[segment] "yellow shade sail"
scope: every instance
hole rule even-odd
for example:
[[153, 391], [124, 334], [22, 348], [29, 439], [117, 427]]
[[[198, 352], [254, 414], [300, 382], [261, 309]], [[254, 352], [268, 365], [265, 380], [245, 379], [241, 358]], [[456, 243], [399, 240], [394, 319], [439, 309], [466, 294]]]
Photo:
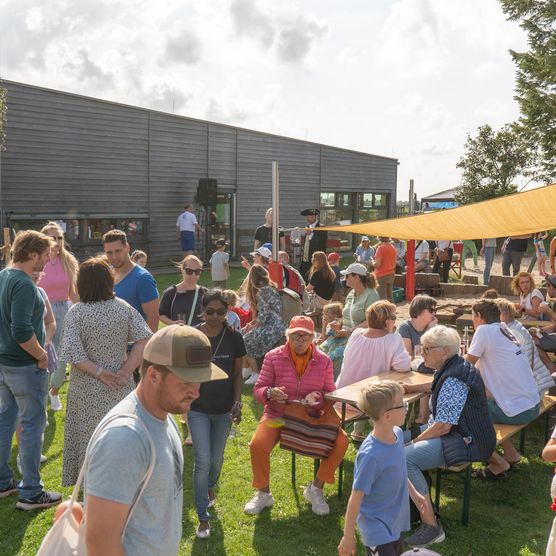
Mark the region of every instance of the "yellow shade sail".
[[354, 233], [364, 235], [383, 236], [408, 240], [448, 240], [494, 238], [508, 236], [516, 236], [556, 228], [556, 183], [543, 187], [465, 206], [423, 214], [398, 218], [340, 226], [329, 226], [318, 229], [333, 231]]

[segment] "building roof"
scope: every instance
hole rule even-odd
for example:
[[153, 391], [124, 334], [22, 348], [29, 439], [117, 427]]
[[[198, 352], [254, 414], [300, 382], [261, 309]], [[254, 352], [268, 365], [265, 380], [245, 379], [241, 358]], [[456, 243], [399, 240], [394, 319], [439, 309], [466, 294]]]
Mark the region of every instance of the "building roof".
[[454, 197], [457, 187], [445, 190], [426, 197], [421, 197], [421, 202], [435, 202], [450, 201], [454, 201]]

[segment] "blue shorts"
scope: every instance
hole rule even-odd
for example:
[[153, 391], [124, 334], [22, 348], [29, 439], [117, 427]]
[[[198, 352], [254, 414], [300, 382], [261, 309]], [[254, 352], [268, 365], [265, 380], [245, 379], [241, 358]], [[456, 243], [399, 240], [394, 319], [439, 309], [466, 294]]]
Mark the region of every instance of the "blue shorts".
[[181, 231], [180, 233], [181, 245], [181, 249], [183, 252], [188, 251], [195, 251], [195, 236], [194, 232], [188, 231]]
[[503, 424], [516, 425], [529, 423], [538, 417], [540, 404], [538, 404], [532, 408], [524, 411], [512, 417], [507, 416], [494, 400], [492, 398], [487, 400], [489, 414], [492, 422], [498, 424]]

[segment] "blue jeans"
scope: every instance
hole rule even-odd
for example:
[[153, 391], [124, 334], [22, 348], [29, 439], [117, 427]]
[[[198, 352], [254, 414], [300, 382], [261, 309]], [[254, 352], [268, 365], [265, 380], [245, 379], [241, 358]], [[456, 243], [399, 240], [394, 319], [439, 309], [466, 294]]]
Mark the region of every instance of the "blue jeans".
[[495, 247], [485, 247], [484, 250], [485, 266], [483, 276], [484, 286], [488, 286], [490, 275], [491, 268], [494, 260], [495, 252]]
[[213, 415], [195, 411], [190, 411], [188, 415], [188, 422], [195, 451], [193, 478], [194, 496], [196, 508], [199, 520], [204, 521], [209, 520], [208, 505], [208, 489], [213, 490], [218, 482], [223, 464], [225, 447], [231, 423], [231, 418], [229, 413]]
[[[405, 448], [405, 452], [408, 475], [408, 478], [419, 493], [424, 495], [428, 494], [428, 486], [422, 471], [445, 466], [446, 464], [442, 449], [442, 443], [440, 438], [434, 438], [407, 445]], [[404, 431], [404, 442], [409, 442], [411, 435], [411, 431]], [[420, 430], [423, 431], [428, 427], [425, 424]]]
[[30, 498], [42, 492], [43, 488], [39, 471], [42, 442], [42, 436], [46, 421], [46, 400], [48, 389], [48, 375], [46, 370], [40, 369], [35, 365], [15, 367], [0, 364], [0, 490], [8, 487], [13, 477], [13, 473], [8, 463], [10, 458], [12, 439], [18, 418], [22, 426], [19, 450], [23, 478], [18, 486], [20, 499]]
[[[58, 353], [61, 341], [63, 325], [64, 320], [69, 308], [68, 300], [64, 301], [57, 301], [51, 302], [53, 313], [56, 320], [56, 331], [52, 341], [53, 346]], [[60, 389], [65, 380], [66, 368], [66, 362], [59, 359], [58, 360], [56, 371], [52, 373], [50, 379], [52, 388]]]

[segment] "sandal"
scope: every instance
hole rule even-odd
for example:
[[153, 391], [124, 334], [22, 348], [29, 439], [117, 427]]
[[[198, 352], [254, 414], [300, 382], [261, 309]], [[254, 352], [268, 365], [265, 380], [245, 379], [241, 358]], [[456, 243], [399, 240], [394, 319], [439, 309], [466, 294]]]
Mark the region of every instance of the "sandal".
[[505, 460], [510, 466], [508, 470], [509, 471], [515, 471], [519, 470], [518, 464], [519, 465], [520, 463], [522, 458], [521, 457], [518, 459], [513, 461], [507, 460]]
[[502, 479], [506, 478], [506, 473], [504, 472], [497, 474], [495, 474], [487, 467], [474, 471], [471, 475], [473, 478], [485, 480], [495, 480]]

